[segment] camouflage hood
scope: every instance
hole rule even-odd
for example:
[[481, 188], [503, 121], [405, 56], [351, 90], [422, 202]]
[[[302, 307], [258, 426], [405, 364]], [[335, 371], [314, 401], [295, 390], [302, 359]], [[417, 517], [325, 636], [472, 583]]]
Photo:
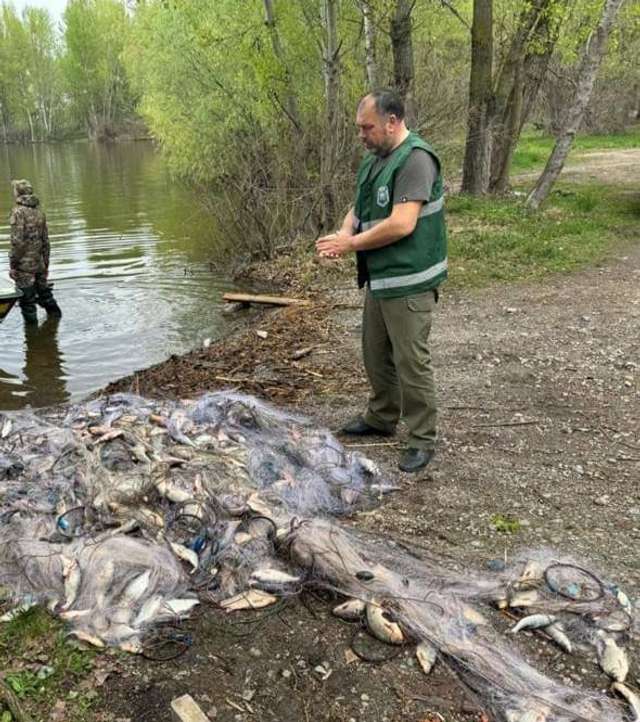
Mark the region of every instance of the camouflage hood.
[[12, 186], [14, 198], [16, 203], [24, 206], [35, 207], [39, 205], [39, 199], [33, 193], [33, 186], [28, 180], [23, 179], [21, 180], [13, 180], [11, 184]]
[[16, 203], [20, 205], [31, 207], [36, 207], [39, 205], [39, 201], [38, 197], [33, 194], [27, 195], [21, 195], [16, 198]]

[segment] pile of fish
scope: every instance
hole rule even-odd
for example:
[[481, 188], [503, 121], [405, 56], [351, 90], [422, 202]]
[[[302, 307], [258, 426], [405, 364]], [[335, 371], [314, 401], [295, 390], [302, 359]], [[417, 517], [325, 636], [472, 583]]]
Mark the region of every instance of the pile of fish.
[[636, 624], [632, 604], [619, 588], [569, 559], [558, 559], [548, 550], [527, 554], [499, 573], [454, 573], [429, 555], [343, 527], [338, 517], [375, 506], [393, 487], [371, 460], [343, 448], [329, 432], [245, 395], [219, 392], [183, 402], [156, 401], [120, 394], [63, 409], [0, 415], [0, 588], [19, 605], [1, 618], [6, 621], [34, 604], [44, 604], [68, 623], [70, 633], [95, 646], [116, 645], [132, 652], [142, 652], [157, 625], [186, 618], [203, 600], [226, 612], [266, 607], [311, 585], [339, 592], [346, 599], [333, 610], [339, 618], [361, 622], [376, 638], [391, 644], [415, 643], [419, 664], [426, 673], [440, 657], [501, 721], [514, 722], [623, 722], [624, 708], [611, 696], [561, 685], [537, 671], [519, 655], [510, 639], [497, 632], [479, 607], [490, 606], [524, 615], [511, 631], [536, 630], [568, 653], [595, 651], [601, 666], [613, 681], [612, 689], [640, 721], [640, 701], [625, 681], [629, 666], [625, 646]]

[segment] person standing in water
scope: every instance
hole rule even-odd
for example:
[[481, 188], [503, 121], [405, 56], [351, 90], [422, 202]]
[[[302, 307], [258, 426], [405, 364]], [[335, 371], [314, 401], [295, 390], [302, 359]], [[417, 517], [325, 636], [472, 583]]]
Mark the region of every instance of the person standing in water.
[[40, 206], [39, 199], [34, 195], [32, 184], [27, 180], [13, 180], [12, 186], [15, 205], [10, 214], [11, 244], [9, 255], [10, 266], [9, 274], [16, 286], [23, 293], [19, 301], [25, 324], [37, 324], [37, 304], [46, 310], [47, 314], [59, 318], [62, 314], [48, 282], [48, 276], [50, 249], [46, 217]]

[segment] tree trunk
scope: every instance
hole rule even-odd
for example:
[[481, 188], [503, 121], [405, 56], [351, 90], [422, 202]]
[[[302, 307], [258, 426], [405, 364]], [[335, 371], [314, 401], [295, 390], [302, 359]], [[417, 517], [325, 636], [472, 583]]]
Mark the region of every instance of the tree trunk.
[[[561, 21], [558, 12], [558, 4], [564, 5], [567, 0], [536, 0], [521, 14], [519, 23], [501, 71], [496, 90], [495, 113], [493, 124], [490, 193], [502, 193], [508, 188], [511, 159], [523, 126], [531, 111], [543, 79], [556, 42]], [[556, 20], [551, 20], [552, 10]]]
[[273, 51], [277, 60], [284, 72], [285, 97], [284, 104], [284, 109], [290, 121], [293, 125], [298, 133], [301, 131], [302, 125], [300, 119], [296, 97], [291, 84], [291, 74], [287, 62], [276, 23], [274, 4], [274, 0], [264, 0], [265, 16], [265, 23], [270, 34]]
[[577, 87], [573, 103], [569, 110], [564, 127], [559, 136], [546, 166], [535, 187], [527, 199], [527, 206], [536, 211], [547, 197], [561, 172], [575, 136], [579, 128], [591, 96], [595, 80], [602, 60], [606, 52], [607, 41], [618, 11], [625, 0], [605, 0], [599, 25], [591, 35], [586, 44], [579, 70]]
[[340, 65], [338, 31], [338, 6], [339, 0], [323, 0], [324, 41], [323, 46], [323, 71], [325, 83], [326, 124], [321, 154], [321, 183], [323, 199], [322, 222], [324, 230], [328, 230], [336, 221], [335, 201], [333, 185], [333, 177], [337, 162], [339, 142], [339, 129]]
[[376, 57], [376, 35], [373, 20], [373, 10], [370, 0], [358, 0], [358, 5], [363, 17], [365, 48], [367, 78], [369, 89], [374, 91], [379, 85], [379, 75]]
[[490, 177], [491, 141], [491, 125], [493, 110], [492, 75], [493, 38], [492, 13], [492, 0], [474, 0], [474, 9], [472, 31], [472, 47], [468, 126], [463, 173], [462, 191], [474, 195], [481, 195], [487, 192]]
[[411, 14], [415, 3], [414, 0], [396, 0], [395, 14], [391, 22], [391, 38], [394, 68], [394, 79], [396, 88], [404, 100], [407, 126], [413, 127], [416, 120], [414, 93], [414, 60], [412, 42], [412, 23]]

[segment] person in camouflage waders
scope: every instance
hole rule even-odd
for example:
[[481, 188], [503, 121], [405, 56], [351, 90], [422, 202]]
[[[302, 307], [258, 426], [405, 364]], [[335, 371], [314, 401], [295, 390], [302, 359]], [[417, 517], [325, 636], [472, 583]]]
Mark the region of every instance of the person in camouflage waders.
[[11, 248], [9, 253], [10, 265], [9, 274], [16, 286], [23, 294], [19, 301], [25, 323], [37, 324], [37, 304], [44, 308], [49, 315], [60, 317], [62, 314], [48, 283], [48, 274], [50, 249], [46, 216], [39, 206], [39, 200], [33, 193], [33, 187], [28, 180], [13, 180], [12, 185], [15, 204], [10, 215], [11, 237]]

